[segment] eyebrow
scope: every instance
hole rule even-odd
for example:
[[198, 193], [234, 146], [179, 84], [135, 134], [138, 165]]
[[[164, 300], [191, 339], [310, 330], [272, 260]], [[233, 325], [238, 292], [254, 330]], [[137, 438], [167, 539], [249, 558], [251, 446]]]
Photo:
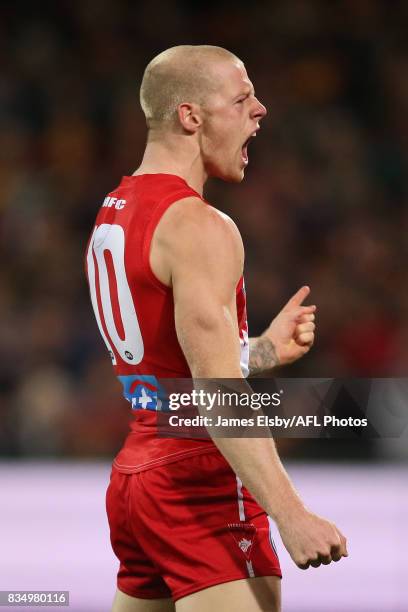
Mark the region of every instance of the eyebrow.
[[239, 98], [244, 95], [247, 96], [248, 96], [251, 94], [255, 96], [255, 90], [253, 86], [252, 86], [243, 91], [241, 89], [241, 92], [235, 96], [235, 99]]

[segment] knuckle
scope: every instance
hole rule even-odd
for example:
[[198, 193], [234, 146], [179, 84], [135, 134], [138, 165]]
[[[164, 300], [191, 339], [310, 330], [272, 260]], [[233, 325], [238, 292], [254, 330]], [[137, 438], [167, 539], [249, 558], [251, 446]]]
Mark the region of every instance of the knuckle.
[[309, 560], [307, 556], [301, 555], [295, 559], [295, 563], [300, 566], [303, 566], [307, 564]]

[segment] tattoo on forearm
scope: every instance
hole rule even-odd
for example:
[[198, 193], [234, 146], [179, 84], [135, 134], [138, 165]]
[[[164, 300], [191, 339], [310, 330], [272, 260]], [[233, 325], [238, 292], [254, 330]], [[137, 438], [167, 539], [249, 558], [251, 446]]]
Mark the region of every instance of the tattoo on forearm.
[[249, 360], [249, 376], [258, 376], [279, 365], [279, 361], [277, 356], [276, 349], [273, 343], [270, 339], [261, 336], [257, 338], [250, 338], [249, 347], [250, 347]]

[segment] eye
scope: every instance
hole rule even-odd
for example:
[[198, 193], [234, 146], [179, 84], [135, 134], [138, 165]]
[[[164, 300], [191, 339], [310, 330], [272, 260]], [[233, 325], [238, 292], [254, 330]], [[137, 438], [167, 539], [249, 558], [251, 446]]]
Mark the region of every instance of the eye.
[[243, 97], [236, 101], [237, 104], [241, 104], [245, 101], [246, 97]]

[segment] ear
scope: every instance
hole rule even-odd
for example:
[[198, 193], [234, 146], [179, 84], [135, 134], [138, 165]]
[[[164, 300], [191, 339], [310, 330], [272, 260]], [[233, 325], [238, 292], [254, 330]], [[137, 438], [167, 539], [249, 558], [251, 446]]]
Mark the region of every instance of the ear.
[[177, 109], [179, 120], [183, 128], [188, 132], [192, 133], [196, 132], [198, 128], [202, 125], [202, 120], [199, 108], [199, 105], [192, 103], [183, 103], [179, 105]]

